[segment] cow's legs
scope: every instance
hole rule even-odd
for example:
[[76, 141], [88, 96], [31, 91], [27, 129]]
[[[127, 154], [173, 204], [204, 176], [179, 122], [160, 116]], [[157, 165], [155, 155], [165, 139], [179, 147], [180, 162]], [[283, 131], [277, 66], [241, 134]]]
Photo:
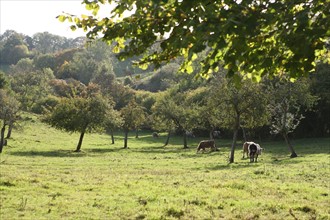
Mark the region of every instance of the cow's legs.
[[255, 154], [256, 153], [252, 152], [250, 154], [250, 162], [254, 162]]

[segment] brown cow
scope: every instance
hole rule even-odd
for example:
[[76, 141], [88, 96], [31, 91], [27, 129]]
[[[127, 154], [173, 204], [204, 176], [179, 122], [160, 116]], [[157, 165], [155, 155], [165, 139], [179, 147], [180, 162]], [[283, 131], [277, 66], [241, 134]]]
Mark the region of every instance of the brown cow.
[[214, 140], [204, 140], [200, 142], [197, 148], [197, 152], [199, 152], [201, 150], [205, 151], [206, 148], [210, 148], [212, 151], [216, 151], [217, 150], [215, 144]]

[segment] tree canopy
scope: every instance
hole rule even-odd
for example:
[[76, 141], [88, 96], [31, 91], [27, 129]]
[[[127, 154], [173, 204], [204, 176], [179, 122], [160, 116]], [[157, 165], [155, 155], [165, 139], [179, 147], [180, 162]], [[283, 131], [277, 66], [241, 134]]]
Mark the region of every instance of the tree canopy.
[[103, 126], [108, 116], [114, 112], [111, 105], [104, 98], [99, 95], [93, 95], [89, 97], [86, 97], [62, 98], [61, 102], [50, 112], [46, 114], [43, 120], [47, 123], [56, 128], [64, 130], [68, 132], [80, 132], [80, 137], [76, 151], [80, 151], [84, 135], [87, 132], [91, 132]]
[[[119, 52], [119, 57], [123, 59], [136, 55], [144, 55], [139, 61], [139, 65], [146, 68], [150, 63], [160, 66], [163, 62], [167, 62], [178, 57], [185, 57], [180, 69], [189, 73], [193, 72], [193, 61], [198, 58], [198, 54], [208, 48], [208, 54], [200, 60], [201, 66], [199, 73], [206, 76], [218, 69], [220, 65], [227, 69], [227, 75], [239, 80], [243, 77], [249, 77], [256, 81], [260, 80], [262, 76], [287, 75], [292, 79], [306, 75], [314, 69], [317, 60], [321, 58], [327, 50], [326, 45], [330, 35], [330, 20], [327, 14], [330, 10], [330, 0], [317, 1], [302, 0], [289, 2], [284, 0], [272, 1], [249, 0], [243, 1], [215, 0], [211, 1], [167, 0], [142, 0], [138, 1], [126, 0], [83, 0], [87, 10], [91, 10], [93, 15], [89, 16], [85, 15], [77, 16], [69, 14], [63, 14], [57, 17], [61, 21], [67, 20], [74, 23], [71, 27], [72, 31], [78, 28], [87, 31], [86, 37], [94, 39], [100, 37], [109, 43], [115, 43], [114, 51]], [[115, 4], [108, 17], [97, 17], [98, 9], [106, 4]], [[155, 49], [150, 49], [156, 44], [160, 46]]]

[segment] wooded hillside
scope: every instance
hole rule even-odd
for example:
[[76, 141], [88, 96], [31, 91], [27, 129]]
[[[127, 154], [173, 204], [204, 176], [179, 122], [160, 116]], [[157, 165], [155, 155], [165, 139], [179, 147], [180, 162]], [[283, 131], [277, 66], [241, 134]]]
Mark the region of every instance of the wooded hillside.
[[[8, 105], [7, 96], [19, 102], [19, 110], [33, 112], [47, 118], [44, 121], [69, 131], [79, 131], [83, 134], [98, 129], [110, 131], [122, 130], [126, 132], [144, 129], [181, 134], [186, 138], [186, 133], [192, 132], [198, 135], [208, 135], [220, 129], [222, 137], [232, 137], [234, 131], [233, 147], [237, 138], [272, 138], [280, 136], [289, 137], [322, 137], [329, 136], [330, 122], [329, 116], [330, 106], [329, 92], [330, 84], [330, 69], [328, 64], [319, 63], [314, 73], [292, 82], [283, 77], [263, 78], [258, 84], [246, 78], [239, 86], [226, 77], [226, 70], [222, 69], [205, 78], [198, 75], [199, 59], [194, 60], [195, 72], [188, 74], [179, 71], [182, 59], [178, 58], [167, 64], [155, 69], [151, 66], [145, 71], [134, 66], [134, 57], [121, 62], [113, 52], [114, 48], [99, 40], [90, 41], [83, 38], [69, 39], [51, 34], [46, 32], [28, 36], [7, 30], [0, 38], [1, 68], [0, 86], [4, 92], [2, 105]], [[76, 119], [72, 119], [72, 124], [58, 125], [51, 117], [53, 112], [62, 106], [62, 110], [73, 108], [90, 108], [87, 100], [95, 100], [96, 96], [100, 101], [100, 106], [108, 106], [103, 115], [108, 119], [92, 126], [86, 125], [77, 129], [78, 123]], [[2, 119], [3, 127], [11, 128], [19, 118], [14, 112], [11, 116], [4, 116], [3, 112]], [[100, 114], [100, 109], [95, 109], [91, 116], [91, 123], [95, 122], [95, 115]], [[82, 104], [77, 104], [76, 99], [80, 99]], [[63, 111], [57, 114], [68, 114]], [[204, 56], [202, 51], [199, 57]]]

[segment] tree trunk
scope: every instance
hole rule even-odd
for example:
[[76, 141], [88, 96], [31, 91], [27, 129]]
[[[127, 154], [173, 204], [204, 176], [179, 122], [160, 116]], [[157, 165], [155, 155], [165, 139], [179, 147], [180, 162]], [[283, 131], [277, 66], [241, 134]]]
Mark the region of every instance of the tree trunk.
[[285, 133], [283, 133], [283, 136], [291, 153], [290, 157], [293, 158], [297, 157], [297, 155], [294, 149], [293, 148], [293, 147], [287, 134]]
[[211, 130], [209, 134], [210, 139], [213, 140], [214, 138], [214, 129], [211, 129]]
[[245, 142], [247, 142], [246, 132], [245, 131], [244, 127], [240, 127], [242, 128], [243, 137]]
[[127, 149], [128, 147], [127, 143], [128, 141], [128, 131], [125, 131], [124, 134], [124, 149]]
[[187, 141], [187, 135], [185, 131], [184, 130], [183, 139], [183, 146], [184, 144], [183, 148], [186, 149], [188, 148]]
[[5, 135], [5, 125], [6, 127], [5, 123], [1, 129], [1, 133], [0, 131], [1, 135], [0, 133], [1, 138], [0, 139], [0, 153], [2, 153], [3, 148], [5, 141], [4, 137]]
[[11, 137], [12, 130], [13, 128], [13, 123], [10, 123], [9, 125], [7, 134], [6, 139], [12, 138]]
[[81, 150], [81, 148], [84, 136], [85, 132], [81, 132], [78, 144], [76, 149], [75, 152], [80, 152]]
[[136, 134], [135, 138], [139, 138], [139, 133], [137, 128], [136, 130]]
[[238, 131], [238, 129], [237, 127], [234, 131], [233, 138], [233, 140], [231, 148], [229, 163], [234, 163], [234, 156], [236, 144]]
[[115, 142], [113, 130], [110, 131], [110, 132], [112, 143], [113, 144], [115, 144]]
[[240, 115], [237, 111], [237, 114], [234, 127], [233, 141], [232, 143], [231, 150], [230, 154], [229, 163], [234, 163], [234, 156], [236, 144], [237, 139], [238, 131], [240, 127]]
[[168, 145], [169, 143], [171, 133], [169, 130], [168, 133], [166, 141], [164, 145], [164, 147]]

